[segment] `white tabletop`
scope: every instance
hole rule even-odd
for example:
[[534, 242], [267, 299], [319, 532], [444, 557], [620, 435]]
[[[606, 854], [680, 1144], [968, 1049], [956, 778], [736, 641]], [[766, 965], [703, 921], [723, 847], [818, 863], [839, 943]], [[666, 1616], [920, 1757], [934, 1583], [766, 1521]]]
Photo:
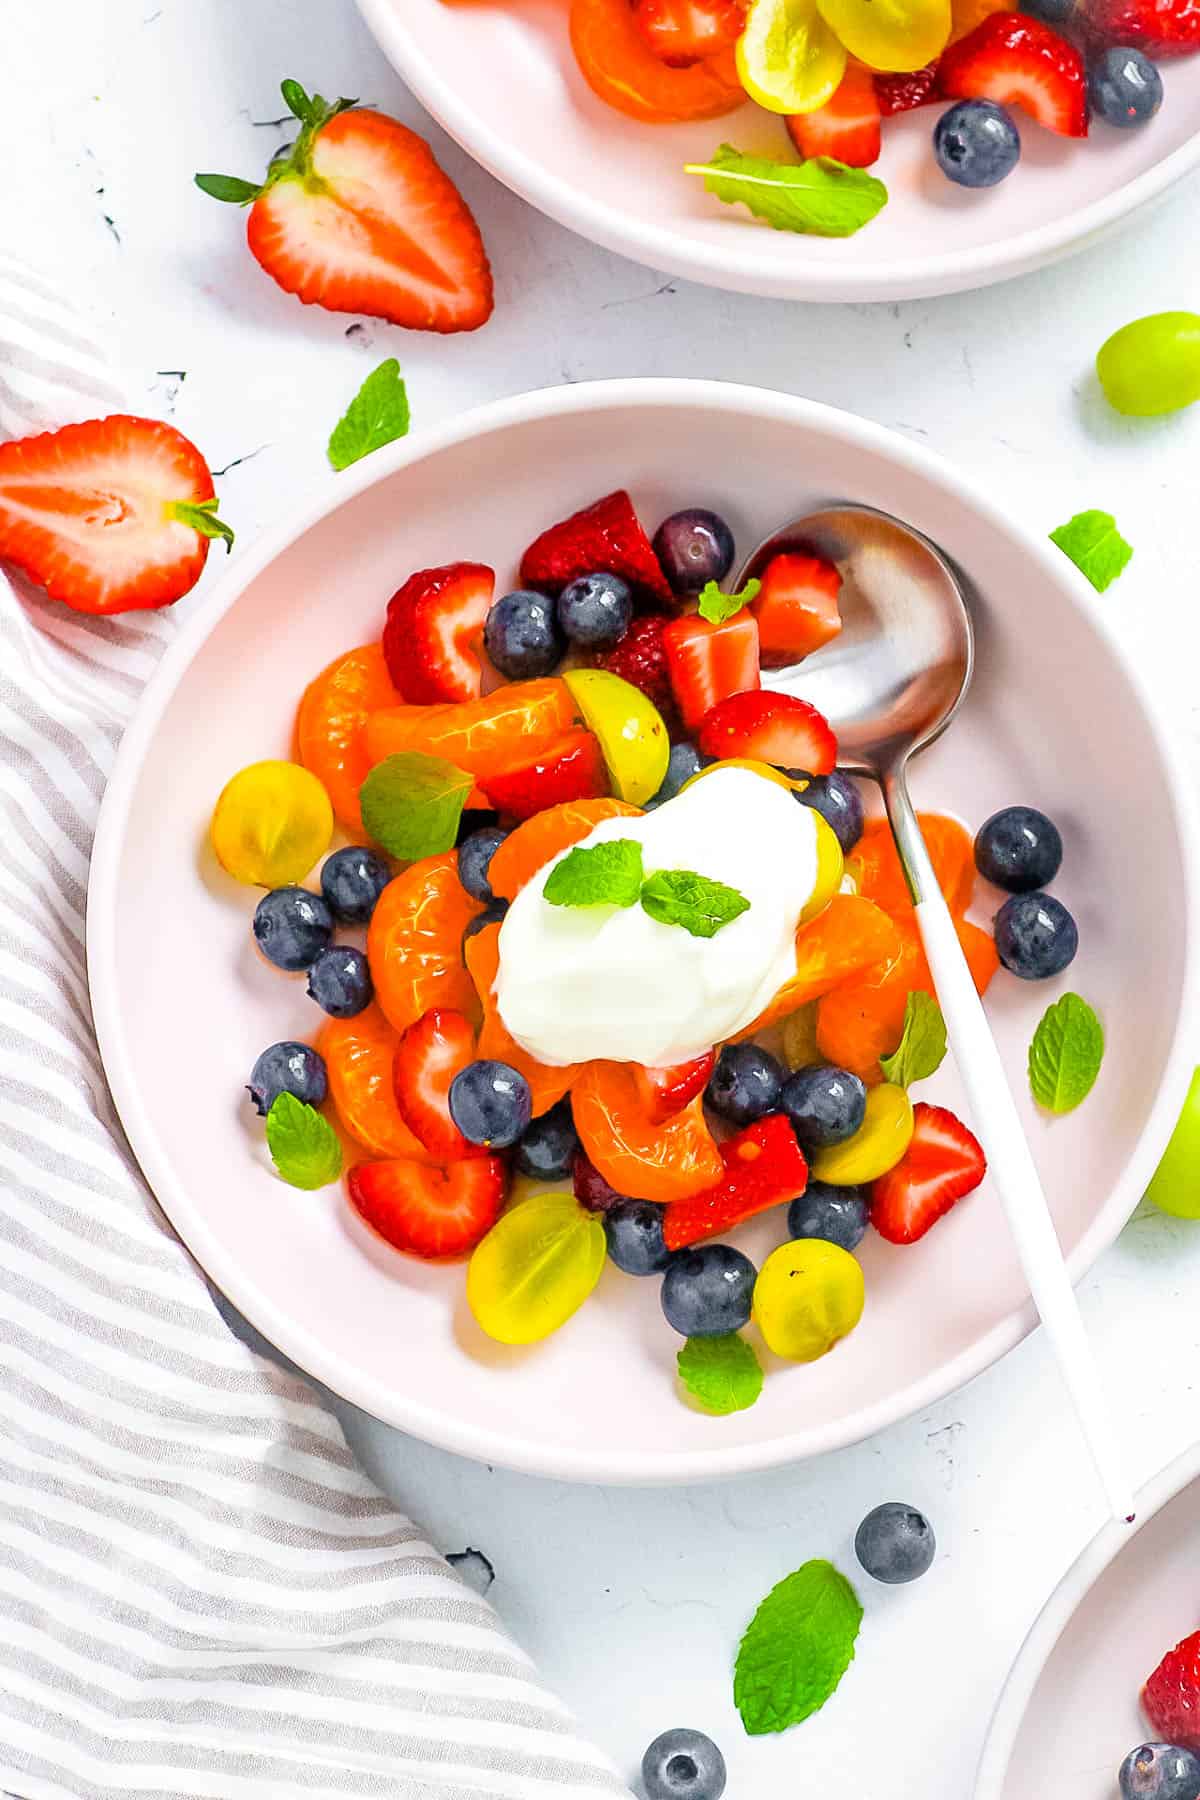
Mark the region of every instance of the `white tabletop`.
[[[594, 249], [528, 211], [429, 127], [344, 0], [64, 0], [7, 8], [0, 136], [4, 243], [65, 278], [110, 328], [136, 400], [177, 420], [221, 471], [222, 508], [244, 544], [329, 473], [322, 455], [330, 427], [367, 371], [386, 354], [401, 357], [417, 430], [476, 401], [548, 384], [630, 374], [706, 375], [771, 385], [851, 408], [934, 446], [1046, 531], [1085, 506], [1114, 510], [1137, 558], [1105, 602], [1135, 652], [1154, 664], [1164, 695], [1191, 707], [1197, 659], [1196, 497], [1200, 411], [1161, 422], [1121, 421], [1104, 407], [1089, 371], [1094, 350], [1111, 329], [1142, 312], [1200, 302], [1195, 184], [1119, 240], [1046, 273], [973, 295], [893, 306], [807, 309], [693, 288]], [[631, 1775], [645, 1743], [667, 1725], [700, 1724], [720, 1740], [731, 1766], [731, 1800], [806, 1794], [886, 1800], [966, 1796], [992, 1703], [1027, 1623], [1102, 1514], [1070, 1416], [1041, 1342], [1034, 1339], [966, 1392], [863, 1445], [809, 1466], [719, 1486], [642, 1493], [552, 1485], [460, 1462], [352, 1414], [349, 1432], [380, 1479], [447, 1550], [479, 1545], [498, 1570], [493, 1596], [514, 1630], [593, 1733]], [[255, 269], [236, 215], [191, 188], [197, 168], [254, 175], [280, 141], [278, 81], [289, 74], [326, 93], [358, 95], [426, 130], [479, 216], [497, 273], [497, 316], [481, 334], [444, 341], [297, 306]], [[761, 1595], [810, 1555], [831, 1555], [853, 1573], [850, 1539], [861, 1514], [888, 1497], [915, 1502], [934, 1520], [941, 1552], [933, 1572], [907, 1591], [860, 1582], [867, 1611], [856, 1660], [834, 1700], [815, 1719], [777, 1739], [747, 1740], [730, 1703], [736, 1639]], [[1195, 1436], [1200, 1231], [1145, 1211], [1084, 1284], [1083, 1302], [1138, 1481], [1157, 1469]]]

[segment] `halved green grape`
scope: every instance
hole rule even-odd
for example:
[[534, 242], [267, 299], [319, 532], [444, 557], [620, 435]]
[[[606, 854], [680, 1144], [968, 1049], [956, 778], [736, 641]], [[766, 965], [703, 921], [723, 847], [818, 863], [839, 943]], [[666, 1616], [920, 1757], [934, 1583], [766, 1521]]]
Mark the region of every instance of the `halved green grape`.
[[324, 786], [311, 772], [295, 763], [269, 759], [247, 766], [229, 780], [218, 799], [211, 822], [211, 840], [216, 856], [228, 873], [241, 882], [271, 888], [300, 882], [329, 848], [333, 826], [332, 808]]
[[666, 775], [670, 751], [669, 735], [660, 713], [646, 694], [610, 670], [577, 668], [564, 671], [563, 678], [588, 727], [598, 739], [615, 795], [634, 806], [642, 806], [658, 791]]
[[952, 27], [951, 0], [816, 0], [822, 17], [850, 54], [874, 69], [895, 72], [919, 70], [935, 59], [946, 46]]
[[600, 1218], [583, 1210], [573, 1195], [560, 1192], [536, 1195], [507, 1212], [475, 1248], [467, 1270], [467, 1300], [474, 1317], [488, 1335], [505, 1344], [526, 1344], [541, 1340], [562, 1326], [575, 1313], [597, 1284], [605, 1262], [606, 1238]]
[[1177, 1124], [1155, 1174], [1146, 1191], [1146, 1198], [1162, 1211], [1181, 1218], [1200, 1219], [1200, 1067], [1195, 1072]]
[[1132, 416], [1155, 416], [1175, 412], [1200, 400], [1200, 314], [1177, 311], [1154, 314], [1134, 321], [1117, 331], [1102, 346], [1096, 358], [1097, 374], [1108, 401], [1119, 413]]
[[846, 67], [846, 49], [819, 14], [816, 0], [753, 0], [736, 50], [738, 74], [748, 94], [764, 109], [786, 115], [807, 113], [824, 105], [839, 87]]
[[914, 1126], [913, 1108], [905, 1088], [884, 1082], [868, 1091], [863, 1123], [854, 1136], [834, 1146], [818, 1151], [811, 1164], [811, 1178], [835, 1185], [859, 1185], [873, 1181], [893, 1168], [904, 1155], [912, 1138]]
[[776, 1249], [763, 1264], [754, 1289], [753, 1316], [770, 1350], [791, 1361], [811, 1362], [826, 1354], [858, 1324], [864, 1310], [865, 1288], [862, 1269], [854, 1257], [835, 1243], [813, 1238], [792, 1240]]

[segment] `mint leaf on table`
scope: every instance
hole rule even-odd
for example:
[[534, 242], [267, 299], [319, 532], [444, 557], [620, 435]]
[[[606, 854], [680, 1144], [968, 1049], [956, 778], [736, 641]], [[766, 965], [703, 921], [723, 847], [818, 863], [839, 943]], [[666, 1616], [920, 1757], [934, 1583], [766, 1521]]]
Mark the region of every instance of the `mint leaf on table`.
[[1114, 515], [1098, 510], [1089, 510], [1078, 514], [1049, 534], [1051, 539], [1083, 573], [1097, 591], [1103, 592], [1120, 576], [1133, 556], [1133, 550], [1117, 528]]
[[465, 801], [474, 784], [472, 776], [444, 759], [419, 752], [403, 752], [387, 757], [372, 770], [360, 787], [360, 804], [364, 824], [369, 835], [393, 856], [406, 862], [441, 853], [454, 846]]
[[1103, 1060], [1105, 1045], [1103, 1026], [1093, 1009], [1077, 994], [1067, 993], [1047, 1009], [1035, 1032], [1029, 1051], [1028, 1068], [1031, 1091], [1038, 1104], [1055, 1114], [1064, 1114], [1077, 1107], [1093, 1088]]
[[940, 1066], [947, 1052], [947, 1034], [944, 1019], [937, 1001], [923, 990], [914, 990], [907, 997], [901, 1040], [892, 1056], [880, 1058], [880, 1066], [888, 1082], [904, 1087], [932, 1075]]
[[405, 385], [397, 359], [390, 357], [369, 374], [331, 434], [326, 452], [334, 470], [342, 470], [374, 451], [405, 436], [410, 426], [410, 409]]
[[707, 164], [686, 164], [685, 172], [702, 176], [707, 191], [725, 203], [743, 203], [752, 213], [776, 229], [832, 237], [850, 236], [872, 220], [887, 202], [888, 192], [883, 182], [863, 171], [821, 156], [798, 164], [784, 164], [741, 152], [723, 143]]
[[711, 580], [705, 584], [698, 598], [698, 612], [700, 617], [709, 622], [721, 623], [734, 616], [757, 597], [762, 585], [760, 579], [752, 578], [740, 592], [731, 594], [722, 591], [717, 582]]
[[714, 1414], [724, 1415], [746, 1409], [755, 1403], [762, 1391], [763, 1374], [753, 1347], [735, 1331], [726, 1335], [689, 1338], [676, 1357], [680, 1382], [688, 1393], [704, 1410]]
[[281, 1178], [293, 1186], [308, 1190], [320, 1188], [336, 1180], [341, 1173], [342, 1153], [339, 1140], [328, 1120], [314, 1108], [285, 1090], [276, 1097], [267, 1115], [266, 1134], [269, 1152]]
[[543, 887], [543, 896], [551, 905], [579, 907], [607, 905], [625, 908], [636, 904], [641, 893], [644, 875], [641, 845], [635, 839], [614, 839], [588, 847], [576, 846], [553, 867]]
[[734, 888], [691, 871], [658, 871], [647, 879], [641, 891], [641, 904], [650, 917], [660, 923], [680, 926], [694, 936], [709, 938], [750, 908], [750, 902]]
[[741, 1641], [735, 1666], [734, 1699], [748, 1735], [759, 1735], [782, 1731], [819, 1710], [836, 1689], [852, 1659], [863, 1612], [852, 1585], [830, 1562], [819, 1559], [810, 1561], [776, 1585], [760, 1605]]

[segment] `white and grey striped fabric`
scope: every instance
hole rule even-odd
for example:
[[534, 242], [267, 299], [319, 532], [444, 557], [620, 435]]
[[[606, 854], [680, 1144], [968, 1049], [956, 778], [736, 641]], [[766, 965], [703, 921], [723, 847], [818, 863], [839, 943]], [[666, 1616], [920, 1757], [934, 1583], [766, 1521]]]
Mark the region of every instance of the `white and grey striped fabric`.
[[[335, 1420], [306, 1384], [229, 1333], [203, 1281], [146, 1190], [112, 1112], [90, 1024], [84, 953], [84, 911], [90, 847], [99, 801], [123, 724], [171, 629], [166, 616], [91, 622], [15, 588], [0, 575], [0, 1712], [0, 1785], [22, 1800], [77, 1800], [371, 1796], [386, 1800], [590, 1800], [629, 1793], [596, 1750], [586, 1745], [487, 1607], [354, 1466]], [[122, 401], [84, 327], [37, 278], [0, 258], [0, 433], [14, 435], [111, 410]]]

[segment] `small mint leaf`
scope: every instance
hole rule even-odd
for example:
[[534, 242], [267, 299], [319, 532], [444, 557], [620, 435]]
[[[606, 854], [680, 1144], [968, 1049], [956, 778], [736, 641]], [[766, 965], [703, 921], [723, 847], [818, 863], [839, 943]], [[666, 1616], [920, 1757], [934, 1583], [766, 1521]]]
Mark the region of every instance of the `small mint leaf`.
[[635, 839], [615, 839], [588, 846], [575, 846], [552, 868], [543, 888], [543, 897], [551, 905], [578, 907], [608, 905], [626, 908], [636, 904], [642, 891], [643, 877], [642, 848]]
[[237, 177], [210, 173], [197, 173], [194, 177], [194, 183], [199, 189], [215, 199], [231, 204], [246, 205], [257, 199], [262, 190], [260, 185]]
[[1133, 550], [1117, 528], [1114, 515], [1098, 510], [1090, 510], [1078, 514], [1049, 534], [1051, 539], [1081, 571], [1097, 591], [1103, 592], [1120, 576], [1133, 556]]
[[360, 788], [360, 803], [364, 825], [369, 835], [392, 855], [403, 861], [415, 861], [453, 848], [465, 801], [474, 784], [473, 777], [446, 760], [419, 752], [403, 752], [388, 757], [371, 770]]
[[1054, 1114], [1064, 1114], [1077, 1107], [1093, 1088], [1103, 1060], [1105, 1045], [1103, 1026], [1093, 1009], [1077, 994], [1067, 993], [1047, 1009], [1035, 1032], [1029, 1051], [1028, 1068], [1031, 1090], [1037, 1103]]
[[220, 501], [215, 497], [204, 502], [174, 502], [170, 509], [173, 517], [180, 522], [191, 527], [207, 539], [213, 540], [220, 539], [225, 543], [228, 554], [236, 538], [233, 529], [215, 514]]
[[273, 1102], [266, 1119], [266, 1137], [269, 1151], [280, 1177], [291, 1185], [308, 1190], [320, 1188], [336, 1180], [341, 1173], [342, 1153], [338, 1138], [329, 1122], [314, 1108], [285, 1090]]
[[342, 470], [374, 451], [405, 436], [409, 430], [410, 412], [406, 389], [397, 358], [388, 358], [368, 375], [330, 436], [327, 451], [329, 461], [335, 470]]
[[694, 936], [709, 938], [749, 909], [751, 903], [735, 889], [691, 871], [658, 871], [647, 879], [641, 893], [641, 904], [650, 917], [663, 924], [680, 926]]
[[753, 1347], [737, 1332], [726, 1335], [689, 1338], [676, 1357], [680, 1382], [688, 1393], [704, 1410], [714, 1414], [724, 1415], [746, 1409], [755, 1403], [762, 1391], [763, 1374]]
[[851, 1584], [828, 1560], [811, 1560], [775, 1586], [760, 1605], [742, 1639], [735, 1666], [734, 1700], [748, 1735], [781, 1732], [819, 1710], [836, 1689], [851, 1661], [863, 1611]]
[[873, 219], [888, 201], [888, 189], [876, 177], [823, 156], [797, 164], [784, 164], [747, 154], [723, 143], [707, 164], [685, 164], [685, 172], [701, 176], [707, 191], [726, 204], [741, 203], [773, 228], [836, 238], [852, 235]]
[[892, 1056], [880, 1058], [880, 1066], [887, 1082], [904, 1087], [931, 1076], [940, 1066], [947, 1052], [947, 1033], [944, 1019], [937, 1001], [924, 990], [915, 990], [907, 996], [901, 1041]]
[[733, 594], [723, 592], [715, 581], [709, 581], [701, 591], [698, 601], [698, 615], [710, 623], [721, 623], [734, 616], [757, 597], [762, 585], [759, 579], [751, 578], [741, 591]]

